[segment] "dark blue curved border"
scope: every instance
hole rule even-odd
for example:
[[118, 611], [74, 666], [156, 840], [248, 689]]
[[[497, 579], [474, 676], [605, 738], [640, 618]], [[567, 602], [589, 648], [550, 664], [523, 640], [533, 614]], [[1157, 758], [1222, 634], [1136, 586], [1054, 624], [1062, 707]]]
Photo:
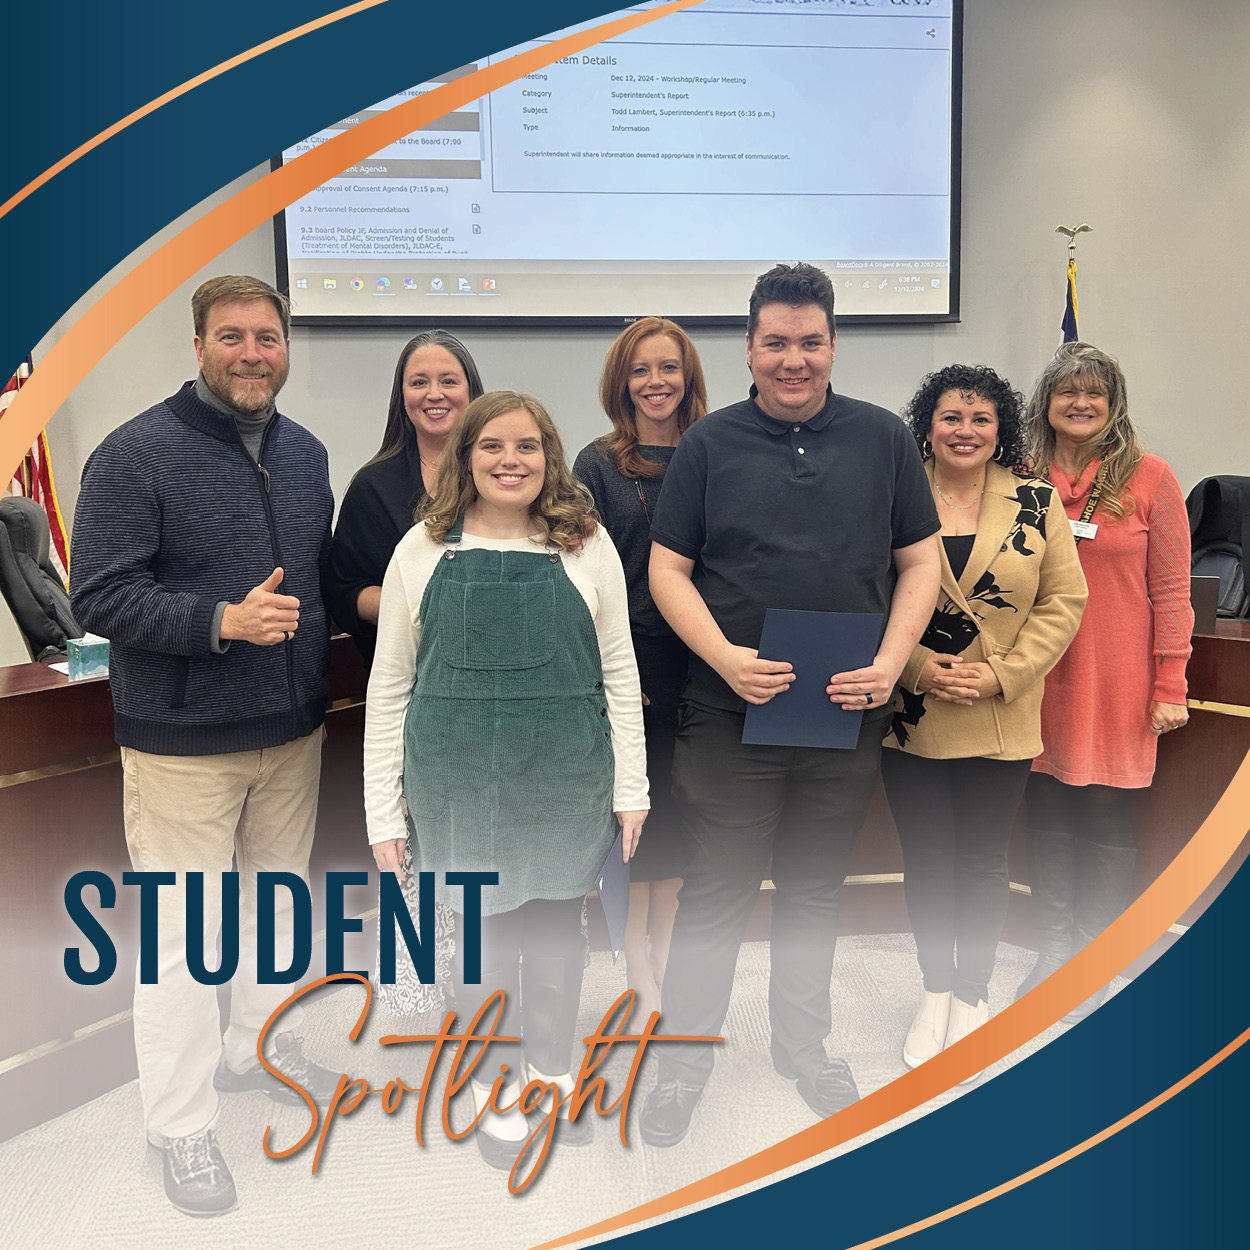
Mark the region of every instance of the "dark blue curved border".
[[[537, 4], [435, 4], [420, 0], [391, 0], [249, 61], [156, 111], [86, 155], [0, 219], [0, 248], [8, 275], [7, 297], [0, 301], [0, 359], [15, 367], [79, 295], [165, 225], [237, 177], [320, 128], [424, 79], [541, 34], [618, 9], [610, 0], [545, 0]], [[5, 24], [9, 54], [4, 83], [11, 110], [9, 153], [0, 180], [0, 203], [82, 143], [158, 95], [267, 40], [344, 6], [331, 0], [289, 0], [217, 10], [210, 4], [139, 0], [104, 5], [74, 1], [25, 7]]]
[[[1244, 868], [1187, 937], [1100, 1013], [1039, 1054], [944, 1110], [845, 1157], [699, 1214], [618, 1239], [632, 1248], [688, 1247], [692, 1239], [729, 1246], [813, 1239], [832, 1250], [879, 1236], [975, 1195], [1045, 1161], [1130, 1112], [1194, 1069], [1250, 1024], [1250, 992], [1243, 963], [1250, 903], [1250, 868]], [[15, 365], [83, 291], [156, 231], [241, 173], [322, 126], [424, 78], [549, 30], [613, 10], [612, 2], [452, 6], [394, 0], [248, 63], [148, 117], [62, 173], [0, 221], [0, 244], [11, 280], [0, 310], [0, 346]], [[1250, 1158], [1244, 1125], [1250, 1087], [1250, 1059], [1243, 1049], [1178, 1097], [1116, 1137], [1021, 1189], [908, 1240], [925, 1250], [959, 1246], [1037, 1248], [1224, 1246], [1244, 1241], [1240, 1191]], [[110, 5], [75, 1], [25, 8], [7, 17], [10, 142], [0, 188], [1, 201], [82, 142], [133, 109], [220, 61], [340, 6], [281, 0], [222, 16], [207, 5], [130, 0]]]
[[[1245, 966], [1247, 918], [1250, 914], [1250, 868], [1247, 864], [1182, 940], [1092, 1017], [1014, 1068], [924, 1119], [808, 1172], [671, 1224], [618, 1239], [621, 1247], [655, 1250], [701, 1245], [762, 1245], [777, 1237], [779, 1218], [802, 1223], [825, 1250], [843, 1250], [929, 1217], [1035, 1168], [1129, 1114], [1197, 1068], [1250, 1026], [1250, 983]], [[1207, 1248], [1245, 1244], [1244, 1180], [1250, 1159], [1245, 1122], [1250, 1102], [1250, 1043], [1160, 1108], [1072, 1161], [982, 1206], [896, 1243], [917, 1250], [965, 1250], [970, 1246], [1009, 1250], [1106, 1250], [1111, 1246]]]

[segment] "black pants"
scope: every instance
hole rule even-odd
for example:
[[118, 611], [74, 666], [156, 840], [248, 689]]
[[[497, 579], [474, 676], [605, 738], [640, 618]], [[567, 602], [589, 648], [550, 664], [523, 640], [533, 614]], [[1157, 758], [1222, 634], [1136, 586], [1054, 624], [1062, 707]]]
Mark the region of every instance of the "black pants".
[[[463, 966], [463, 942], [459, 942], [452, 968], [460, 1029], [466, 1028], [484, 1000], [499, 988], [505, 992], [505, 1009], [496, 1034], [523, 1037], [527, 1061], [545, 1075], [559, 1075], [570, 1070], [584, 965], [584, 947], [581, 928], [582, 897], [557, 900], [534, 899], [511, 911], [483, 917], [481, 984], [465, 984]], [[497, 1076], [501, 1065], [524, 1083], [519, 1045], [494, 1043], [474, 1071], [474, 1080], [489, 1087]], [[457, 913], [457, 929], [463, 934], [463, 917]]]
[[925, 989], [936, 994], [951, 991], [970, 1006], [988, 998], [988, 984], [994, 968], [997, 945], [1007, 913], [1009, 884], [1006, 853], [1012, 826], [1030, 774], [1031, 760], [1008, 761], [971, 758], [932, 760], [897, 750], [883, 751], [882, 776], [904, 856], [904, 889]]
[[645, 833], [630, 863], [630, 882], [651, 882], [683, 877], [692, 853], [681, 810], [672, 794], [672, 772], [676, 738], [679, 698], [689, 664], [689, 652], [679, 638], [649, 636], [634, 634], [633, 641], [643, 690], [651, 702], [643, 710], [646, 745], [646, 764], [651, 806], [645, 826]]
[[[887, 716], [863, 724], [857, 748], [851, 751], [742, 745], [742, 715], [718, 714], [688, 705], [682, 711], [674, 767], [674, 790], [683, 807], [694, 844], [694, 860], [683, 881], [663, 991], [663, 1034], [719, 1036], [728, 1009], [739, 947], [771, 857], [773, 885], [769, 1003], [774, 1061], [797, 1072], [814, 1074], [825, 1059], [823, 1042], [831, 1027], [830, 986], [836, 936], [839, 891], [875, 785]], [[703, 1086], [715, 1060], [710, 1044], [661, 1044], [659, 1077]]]
[[1133, 809], [1135, 790], [1098, 785], [1072, 786], [1047, 774], [1033, 773], [1029, 779], [1027, 793], [1028, 828], [1071, 835], [1079, 839], [1111, 847], [1133, 848], [1135, 844]]

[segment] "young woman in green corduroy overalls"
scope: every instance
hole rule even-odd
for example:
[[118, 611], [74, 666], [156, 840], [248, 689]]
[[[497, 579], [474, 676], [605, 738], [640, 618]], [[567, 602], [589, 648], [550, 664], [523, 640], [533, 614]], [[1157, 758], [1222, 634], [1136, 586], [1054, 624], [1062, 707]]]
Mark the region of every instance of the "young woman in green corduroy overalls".
[[[465, 985], [459, 958], [454, 975], [459, 1015], [467, 1022], [488, 993], [503, 988], [508, 1006], [499, 1033], [524, 1036], [524, 1049], [494, 1045], [481, 1066], [484, 1083], [471, 1082], [480, 1108], [502, 1063], [510, 1080], [542, 1079], [568, 1093], [582, 972], [581, 908], [620, 827], [627, 859], [638, 839], [648, 806], [640, 690], [631, 642], [624, 577], [614, 546], [591, 517], [591, 500], [570, 476], [556, 430], [537, 400], [504, 390], [474, 400], [451, 437], [424, 520], [400, 541], [386, 575], [366, 715], [365, 784], [369, 834], [379, 868], [400, 873], [407, 836], [404, 802], [414, 831], [413, 866], [435, 872], [438, 901], [459, 907], [462, 892], [443, 883], [446, 871], [497, 871], [499, 884], [483, 889], [482, 984]], [[519, 1111], [482, 1117], [475, 1137], [488, 1164], [510, 1169], [530, 1131]], [[559, 1134], [568, 1145], [588, 1139], [592, 1121], [585, 1114]], [[510, 1083], [498, 1103], [514, 1101], [520, 1087]]]

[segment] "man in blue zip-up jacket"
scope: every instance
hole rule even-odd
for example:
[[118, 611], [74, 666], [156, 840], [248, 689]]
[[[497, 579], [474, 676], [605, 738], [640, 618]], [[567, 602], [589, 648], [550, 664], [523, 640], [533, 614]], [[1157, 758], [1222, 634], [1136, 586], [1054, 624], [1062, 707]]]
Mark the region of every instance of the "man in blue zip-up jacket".
[[[218, 277], [202, 285], [192, 298], [199, 376], [175, 394], [113, 431], [88, 459], [75, 514], [71, 599], [83, 626], [110, 639], [110, 673], [116, 736], [122, 752], [127, 847], [136, 870], [175, 872], [177, 884], [161, 888], [158, 983], [137, 983], [133, 1017], [147, 1137], [163, 1153], [166, 1194], [178, 1209], [193, 1215], [219, 1215], [236, 1205], [235, 1185], [213, 1135], [218, 1090], [262, 1089], [289, 1102], [294, 1092], [267, 1075], [256, 1060], [258, 1031], [291, 987], [257, 984], [255, 872], [288, 871], [306, 877], [316, 813], [329, 648], [328, 618], [318, 589], [333, 509], [325, 448], [313, 435], [276, 411], [274, 401], [288, 374], [288, 304], [283, 296], [255, 277]], [[233, 981], [230, 1026], [221, 1038], [215, 988], [194, 981], [187, 966], [185, 873], [204, 872], [204, 960], [210, 964], [221, 919], [222, 877], [237, 854], [241, 890], [239, 964]], [[313, 1094], [328, 1098], [338, 1078], [304, 1057], [292, 1032], [278, 1035], [275, 1064]], [[288, 891], [278, 890], [275, 968], [290, 964], [293, 916]]]

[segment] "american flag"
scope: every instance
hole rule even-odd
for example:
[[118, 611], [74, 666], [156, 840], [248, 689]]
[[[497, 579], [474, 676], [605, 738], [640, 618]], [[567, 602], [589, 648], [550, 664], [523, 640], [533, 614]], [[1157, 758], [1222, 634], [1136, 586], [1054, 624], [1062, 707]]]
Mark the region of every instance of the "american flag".
[[[70, 560], [68, 536], [56, 494], [49, 447], [45, 431], [41, 431], [36, 441], [15, 471], [5, 493], [33, 499], [42, 506], [48, 518], [51, 534], [51, 556], [52, 562], [63, 582], [67, 585]], [[0, 420], [32, 370], [29, 359], [21, 365], [0, 393]]]
[[1067, 264], [1065, 309], [1061, 324], [1064, 343], [1079, 340], [1076, 282], [1077, 266], [1074, 257], [1070, 257]]

